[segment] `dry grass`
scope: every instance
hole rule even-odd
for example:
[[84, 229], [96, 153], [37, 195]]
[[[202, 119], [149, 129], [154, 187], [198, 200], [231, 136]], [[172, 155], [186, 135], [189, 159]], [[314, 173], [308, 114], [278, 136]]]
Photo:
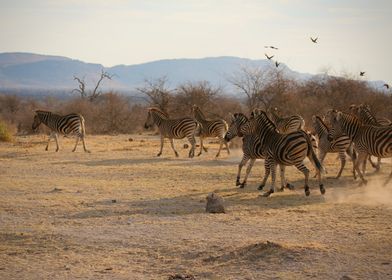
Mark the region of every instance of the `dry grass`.
[[[370, 186], [359, 188], [350, 176], [351, 162], [340, 180], [326, 179], [327, 195], [321, 196], [313, 178], [310, 198], [304, 196], [302, 175], [292, 168], [287, 168], [289, 181], [296, 185], [296, 190], [276, 194], [269, 198], [259, 197], [256, 188], [263, 172], [261, 163], [256, 163], [246, 189], [237, 189], [234, 185], [240, 151], [233, 151], [230, 157], [223, 150], [220, 159], [214, 160], [218, 145], [210, 143], [208, 153], [199, 158], [186, 159], [187, 151], [182, 148], [184, 141], [175, 142], [181, 158], [176, 159], [166, 142], [162, 158], [155, 158], [160, 145], [157, 136], [132, 135], [133, 141], [128, 141], [129, 135], [113, 136], [89, 136], [86, 141], [91, 154], [84, 153], [82, 147], [72, 154], [73, 139], [61, 138], [60, 152], [54, 153], [54, 143], [48, 152], [44, 152], [46, 136], [17, 137], [13, 143], [0, 143], [0, 279], [166, 279], [175, 274], [192, 275], [200, 279], [339, 279], [345, 275], [355, 279], [387, 279], [392, 277], [392, 186], [381, 187], [379, 181], [385, 180], [391, 169], [390, 161], [384, 163], [380, 175], [369, 174]], [[214, 190], [225, 198], [227, 214], [205, 214], [205, 195]], [[336, 156], [331, 154], [327, 159], [328, 177], [337, 173]]]

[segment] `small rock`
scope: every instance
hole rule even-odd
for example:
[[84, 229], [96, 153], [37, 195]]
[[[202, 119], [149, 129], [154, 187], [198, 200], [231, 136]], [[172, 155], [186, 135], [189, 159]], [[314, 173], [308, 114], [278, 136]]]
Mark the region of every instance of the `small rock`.
[[173, 275], [170, 275], [168, 279], [169, 280], [193, 280], [197, 279], [192, 275], [188, 274], [177, 274]]
[[135, 140], [133, 138], [129, 138], [128, 141], [131, 142]]
[[142, 143], [144, 143], [146, 141], [142, 139], [142, 140], [139, 141]]
[[355, 280], [353, 278], [347, 275], [343, 275], [340, 279], [341, 280]]
[[183, 146], [184, 149], [188, 149], [189, 147], [189, 145], [185, 143]]
[[207, 202], [206, 207], [206, 212], [211, 213], [225, 213], [225, 210], [223, 204], [223, 198], [214, 192], [210, 193], [209, 193], [206, 198]]
[[116, 199], [112, 199], [111, 201], [112, 203], [116, 203], [118, 201]]

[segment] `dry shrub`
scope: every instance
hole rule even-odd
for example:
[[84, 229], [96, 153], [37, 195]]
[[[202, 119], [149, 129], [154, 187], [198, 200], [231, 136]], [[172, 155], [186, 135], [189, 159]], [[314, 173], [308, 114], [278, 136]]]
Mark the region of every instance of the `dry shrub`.
[[13, 138], [12, 135], [12, 134], [8, 126], [4, 121], [0, 120], [0, 142], [11, 142]]

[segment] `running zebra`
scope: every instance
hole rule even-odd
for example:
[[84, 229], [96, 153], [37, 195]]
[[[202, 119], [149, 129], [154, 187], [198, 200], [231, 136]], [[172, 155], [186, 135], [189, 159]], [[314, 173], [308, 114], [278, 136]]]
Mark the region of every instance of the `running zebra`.
[[173, 139], [181, 139], [186, 137], [192, 146], [189, 152], [189, 156], [190, 158], [194, 157], [195, 145], [195, 135], [200, 128], [200, 124], [193, 118], [187, 117], [176, 119], [170, 119], [167, 114], [163, 112], [157, 108], [148, 108], [148, 116], [144, 126], [147, 129], [151, 127], [155, 124], [157, 125], [160, 132], [161, 140], [160, 152], [156, 156], [160, 156], [162, 153], [164, 142], [164, 138], [169, 138], [171, 145], [176, 157], [180, 156], [175, 149]]
[[[361, 164], [365, 164], [368, 155], [372, 155], [377, 157], [384, 158], [392, 157], [392, 127], [390, 126], [379, 127], [370, 125], [363, 125], [357, 117], [349, 114], [334, 110], [329, 110], [328, 115], [331, 124], [331, 128], [328, 136], [330, 140], [334, 139], [336, 135], [343, 133], [347, 135], [355, 145], [355, 148], [358, 153], [358, 157], [355, 163], [355, 168], [361, 179], [363, 184], [367, 183], [362, 173], [359, 168]], [[391, 172], [385, 184], [392, 178], [392, 172]]]
[[[389, 120], [385, 118], [381, 119], [376, 119], [376, 118], [371, 111], [370, 106], [365, 104], [360, 104], [359, 106], [353, 105], [350, 106], [350, 111], [365, 125], [382, 126], [386, 126], [390, 125]], [[380, 171], [381, 162], [381, 158], [379, 157], [378, 156], [377, 163], [375, 163], [371, 160], [371, 156], [369, 156], [368, 159], [374, 169], [375, 167], [376, 171]], [[363, 173], [365, 173], [366, 165], [366, 160], [363, 166]]]
[[40, 125], [42, 123], [51, 129], [51, 131], [47, 145], [45, 150], [48, 151], [49, 144], [52, 137], [55, 139], [57, 147], [56, 150], [57, 153], [59, 149], [58, 138], [58, 133], [62, 134], [67, 136], [71, 134], [76, 134], [77, 135], [75, 146], [72, 151], [74, 153], [76, 149], [80, 138], [82, 140], [83, 146], [85, 152], [91, 152], [86, 148], [85, 139], [85, 130], [84, 119], [82, 115], [73, 113], [64, 116], [58, 115], [48, 111], [37, 110], [35, 113], [34, 120], [32, 126], [33, 131], [36, 131]]
[[309, 171], [304, 164], [303, 161], [307, 156], [315, 167], [317, 171], [320, 191], [323, 195], [325, 193], [325, 189], [321, 181], [321, 172], [323, 168], [318, 159], [313, 149], [311, 142], [307, 133], [301, 130], [287, 134], [282, 134], [278, 132], [276, 126], [268, 117], [264, 111], [260, 111], [258, 115], [247, 123], [240, 127], [240, 133], [244, 135], [258, 134], [261, 139], [261, 143], [266, 155], [265, 166], [267, 178], [271, 172], [272, 182], [270, 190], [266, 192], [263, 196], [270, 196], [275, 190], [275, 183], [276, 165], [291, 166], [293, 165], [305, 175], [305, 183], [304, 187], [306, 196], [310, 194], [308, 182], [309, 176]]
[[192, 107], [192, 112], [194, 117], [201, 125], [201, 131], [199, 136], [201, 144], [200, 151], [198, 155], [199, 156], [202, 154], [203, 148], [206, 153], [208, 149], [203, 146], [203, 138], [210, 137], [218, 137], [220, 142], [218, 153], [217, 152], [216, 157], [219, 157], [223, 144], [225, 144], [228, 154], [230, 154], [230, 151], [227, 142], [224, 141], [224, 136], [228, 128], [228, 126], [225, 120], [221, 119], [208, 120], [204, 114], [198, 106], [194, 105]]
[[353, 173], [354, 179], [356, 179], [355, 168], [354, 169], [355, 159], [356, 156], [352, 148], [351, 141], [349, 137], [345, 135], [341, 135], [336, 138], [336, 140], [331, 141], [328, 139], [329, 129], [328, 127], [322, 119], [322, 118], [316, 115], [312, 115], [312, 122], [313, 128], [319, 140], [318, 143], [318, 157], [322, 165], [324, 160], [327, 153], [338, 153], [341, 165], [338, 173], [336, 179], [340, 177], [344, 168], [346, 161], [346, 153], [348, 154], [353, 162]]
[[[269, 110], [270, 115], [272, 120], [280, 133], [285, 133], [285, 134], [293, 132], [300, 130], [304, 130], [305, 125], [305, 121], [304, 120], [301, 116], [297, 115], [293, 115], [288, 117], [283, 118], [278, 115], [278, 110], [275, 106], [275, 108]], [[255, 110], [259, 110], [261, 109], [257, 109]]]
[[[231, 123], [228, 130], [225, 135], [225, 141], [230, 142], [234, 137], [238, 136], [243, 138], [243, 143], [242, 147], [243, 155], [241, 162], [239, 163], [236, 181], [236, 186], [240, 186], [240, 188], [244, 188], [246, 185], [247, 179], [256, 160], [257, 159], [265, 159], [266, 157], [265, 149], [263, 149], [263, 144], [261, 139], [258, 134], [242, 135], [239, 131], [241, 126], [249, 122], [249, 120], [244, 114], [240, 113], [236, 113], [231, 116]], [[280, 190], [283, 191], [284, 187], [291, 189], [295, 187], [288, 183], [286, 184], [284, 173], [284, 166], [280, 165], [281, 179], [281, 186]], [[241, 184], [240, 179], [241, 171], [243, 166], [246, 165], [250, 159], [243, 182]], [[257, 189], [262, 190], [269, 176], [264, 176], [263, 181]]]

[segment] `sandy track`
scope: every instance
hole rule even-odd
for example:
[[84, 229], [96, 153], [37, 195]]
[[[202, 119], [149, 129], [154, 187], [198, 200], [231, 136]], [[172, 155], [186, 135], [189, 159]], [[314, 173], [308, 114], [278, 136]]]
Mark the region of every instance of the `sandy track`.
[[[315, 179], [311, 179], [311, 196], [305, 198], [302, 175], [291, 167], [287, 169], [289, 181], [296, 185], [296, 190], [275, 194], [269, 198], [260, 198], [256, 189], [263, 173], [262, 162], [256, 164], [245, 189], [239, 190], [234, 185], [237, 167], [241, 154], [237, 149], [229, 157], [224, 150], [220, 159], [214, 160], [218, 145], [209, 143], [210, 151], [199, 158], [186, 159], [187, 151], [182, 148], [184, 141], [175, 142], [181, 158], [175, 158], [167, 142], [161, 159], [154, 157], [159, 148], [158, 137], [132, 134], [133, 142], [128, 141], [129, 135], [114, 136], [89, 136], [87, 141], [91, 154], [84, 154], [80, 146], [75, 154], [70, 152], [74, 139], [61, 139], [61, 151], [55, 154], [53, 146], [45, 153], [45, 136], [18, 137], [14, 144], [0, 144], [0, 279], [167, 279], [176, 273], [193, 275], [197, 279], [339, 279], [346, 275], [354, 279], [387, 279], [392, 277], [392, 186], [382, 187], [380, 183], [385, 180], [391, 169], [390, 160], [384, 163], [380, 174], [375, 175], [368, 165], [370, 185], [361, 188], [352, 180], [349, 161], [341, 180], [325, 179], [326, 196], [320, 196]], [[225, 198], [227, 214], [205, 214], [205, 195], [214, 190]], [[327, 159], [328, 178], [337, 173], [336, 156], [330, 155]]]

